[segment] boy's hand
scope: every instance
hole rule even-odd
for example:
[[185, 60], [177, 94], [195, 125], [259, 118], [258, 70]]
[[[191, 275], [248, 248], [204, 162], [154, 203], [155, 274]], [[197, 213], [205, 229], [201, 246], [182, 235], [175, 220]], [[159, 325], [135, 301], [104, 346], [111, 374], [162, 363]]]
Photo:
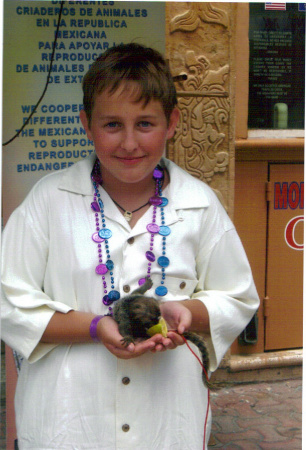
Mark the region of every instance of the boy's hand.
[[99, 321], [97, 329], [97, 334], [98, 338], [112, 354], [121, 359], [129, 359], [137, 357], [149, 351], [161, 351], [171, 344], [170, 339], [164, 338], [160, 333], [144, 341], [129, 344], [128, 347], [124, 347], [121, 341], [122, 337], [118, 329], [118, 325], [112, 317], [106, 316]]
[[185, 341], [180, 335], [189, 329], [191, 325], [192, 319], [192, 315], [190, 311], [180, 302], [172, 301], [162, 303], [160, 307], [162, 315], [165, 320], [170, 327], [170, 331], [168, 331], [167, 336], [162, 342], [157, 344], [155, 349], [152, 350], [153, 352], [158, 351], [163, 351], [169, 349], [174, 349], [178, 346], [185, 344]]
[[176, 301], [167, 301], [169, 302], [162, 303], [160, 307], [162, 315], [165, 320], [169, 326], [173, 330], [177, 330], [178, 333], [181, 334], [190, 329], [192, 321], [192, 315], [189, 309], [184, 306], [182, 302]]

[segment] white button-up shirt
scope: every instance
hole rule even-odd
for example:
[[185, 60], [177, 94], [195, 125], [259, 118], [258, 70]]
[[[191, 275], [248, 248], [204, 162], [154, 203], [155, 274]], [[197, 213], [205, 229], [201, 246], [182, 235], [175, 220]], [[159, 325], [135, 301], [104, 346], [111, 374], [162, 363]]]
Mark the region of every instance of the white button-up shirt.
[[[160, 353], [148, 353], [133, 360], [122, 360], [115, 357], [101, 344], [52, 345], [40, 343], [40, 339], [54, 311], [67, 312], [72, 309], [100, 314], [108, 313], [108, 308], [102, 304], [103, 288], [101, 277], [94, 272], [98, 263], [97, 244], [91, 239], [95, 229], [95, 216], [90, 206], [93, 198], [93, 188], [90, 177], [95, 155], [93, 155], [65, 170], [51, 174], [38, 182], [24, 201], [10, 217], [3, 236], [3, 261], [2, 338], [25, 358], [18, 381], [15, 403], [19, 445], [20, 449], [159, 450], [201, 450], [203, 446], [204, 423], [207, 409], [207, 389], [202, 385], [200, 364], [186, 346]], [[165, 221], [172, 231], [168, 237], [166, 251], [171, 264], [166, 269], [165, 284], [169, 291], [162, 301], [169, 301], [193, 298], [200, 299], [206, 306], [209, 314], [211, 334], [206, 340], [210, 355], [210, 370], [214, 371], [232, 342], [248, 323], [258, 306], [258, 298], [247, 259], [234, 227], [215, 195], [207, 185], [189, 175], [173, 163], [164, 158], [163, 162], [170, 174], [170, 182], [162, 194], [170, 201], [165, 208]], [[148, 262], [144, 256], [150, 245], [150, 234], [145, 227], [152, 222], [152, 207], [143, 215], [132, 229], [106, 192], [100, 187], [108, 227], [114, 235], [109, 240], [111, 258], [115, 264], [114, 271], [115, 287], [123, 297], [125, 285], [136, 290], [140, 278], [146, 276]], [[155, 295], [154, 290], [161, 282], [161, 269], [156, 262], [152, 264], [151, 276], [154, 285], [147, 295]], [[155, 235], [154, 252], [158, 257], [162, 250], [162, 236]]]

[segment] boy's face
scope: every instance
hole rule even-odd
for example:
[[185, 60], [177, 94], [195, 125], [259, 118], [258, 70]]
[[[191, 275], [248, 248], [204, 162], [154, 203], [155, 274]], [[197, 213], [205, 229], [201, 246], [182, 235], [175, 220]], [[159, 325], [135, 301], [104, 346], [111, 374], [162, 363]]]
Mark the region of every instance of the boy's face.
[[135, 103], [135, 92], [130, 85], [123, 85], [115, 92], [111, 94], [107, 91], [97, 95], [92, 112], [91, 124], [89, 125], [85, 112], [81, 110], [81, 120], [89, 138], [94, 142], [96, 153], [101, 163], [103, 182], [107, 184], [116, 183], [137, 183], [152, 179], [152, 173], [164, 152], [166, 141], [173, 137], [179, 114], [178, 110], [173, 110], [168, 123], [160, 101], [151, 100], [145, 107], [143, 101]]

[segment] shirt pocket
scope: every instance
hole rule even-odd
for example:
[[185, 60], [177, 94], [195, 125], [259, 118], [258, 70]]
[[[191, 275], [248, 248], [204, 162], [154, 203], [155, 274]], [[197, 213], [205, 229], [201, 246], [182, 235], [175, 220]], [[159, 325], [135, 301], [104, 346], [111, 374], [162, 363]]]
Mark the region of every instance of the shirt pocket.
[[[196, 287], [198, 283], [198, 280], [194, 279], [179, 278], [175, 277], [167, 276], [164, 283], [168, 290], [168, 293], [163, 297], [158, 297], [162, 300], [167, 300], [172, 301], [189, 299], [194, 292]], [[155, 278], [152, 274], [152, 280], [154, 284], [153, 287], [154, 291], [160, 284], [160, 277]]]

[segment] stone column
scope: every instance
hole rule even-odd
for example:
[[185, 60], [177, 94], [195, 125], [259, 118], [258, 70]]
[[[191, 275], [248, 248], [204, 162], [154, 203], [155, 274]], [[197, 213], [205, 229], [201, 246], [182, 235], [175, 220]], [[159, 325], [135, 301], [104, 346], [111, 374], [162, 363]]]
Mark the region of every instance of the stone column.
[[221, 199], [230, 216], [233, 217], [234, 189], [234, 92], [235, 70], [233, 52], [235, 31], [236, 3], [194, 2], [166, 2], [166, 56], [169, 62], [172, 73], [175, 78], [181, 116], [174, 139], [169, 143], [167, 150], [167, 157], [196, 177], [210, 185], [216, 192]]

